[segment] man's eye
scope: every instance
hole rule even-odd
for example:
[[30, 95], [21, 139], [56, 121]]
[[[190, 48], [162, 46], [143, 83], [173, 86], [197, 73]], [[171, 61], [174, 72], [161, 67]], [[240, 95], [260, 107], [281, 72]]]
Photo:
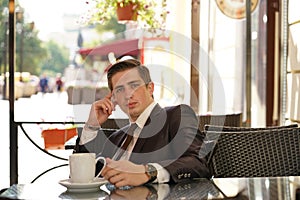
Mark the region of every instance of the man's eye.
[[117, 88], [116, 90], [115, 88], [116, 93], [120, 93], [125, 89], [121, 88]]
[[140, 86], [138, 85], [140, 84], [135, 83], [137, 84], [131, 84], [131, 88], [134, 89]]

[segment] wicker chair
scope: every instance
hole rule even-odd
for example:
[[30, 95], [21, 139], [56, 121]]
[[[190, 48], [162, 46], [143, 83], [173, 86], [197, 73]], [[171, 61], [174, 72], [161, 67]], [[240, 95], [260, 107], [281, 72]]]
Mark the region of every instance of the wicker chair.
[[263, 177], [286, 176], [300, 176], [300, 128], [296, 127], [280, 127], [274, 128], [253, 129], [250, 128], [238, 131], [221, 131], [213, 130], [206, 131], [206, 141], [212, 141], [215, 145], [212, 153], [208, 159], [208, 163], [214, 177]]
[[129, 119], [127, 118], [119, 118], [117, 119], [111, 118], [108, 119], [100, 126], [105, 129], [119, 129], [129, 124]]
[[206, 125], [214, 125], [223, 126], [240, 127], [242, 124], [242, 113], [237, 113], [235, 114], [217, 115], [200, 115], [198, 116], [199, 122], [199, 129], [200, 131], [204, 131], [205, 124]]
[[298, 127], [298, 124], [294, 124], [282, 126], [278, 126], [262, 127], [243, 127], [229, 126], [223, 125], [225, 126], [212, 125], [208, 124], [204, 126], [204, 131], [223, 131], [227, 132], [238, 131], [250, 131], [250, 130], [254, 131], [265, 130], [276, 129], [293, 128]]

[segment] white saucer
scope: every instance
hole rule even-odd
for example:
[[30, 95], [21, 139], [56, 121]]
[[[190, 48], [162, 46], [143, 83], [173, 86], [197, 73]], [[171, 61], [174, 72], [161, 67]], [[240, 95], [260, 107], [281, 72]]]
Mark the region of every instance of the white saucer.
[[93, 181], [94, 182], [86, 183], [72, 183], [70, 179], [67, 179], [59, 181], [59, 183], [67, 188], [67, 191], [72, 192], [87, 192], [98, 191], [100, 190], [100, 186], [108, 182], [108, 181], [102, 178], [98, 178]]

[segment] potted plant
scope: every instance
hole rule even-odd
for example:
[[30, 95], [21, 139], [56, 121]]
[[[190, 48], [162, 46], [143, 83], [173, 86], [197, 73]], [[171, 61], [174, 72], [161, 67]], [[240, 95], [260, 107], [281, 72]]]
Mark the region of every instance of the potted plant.
[[119, 3], [117, 6], [116, 10], [117, 18], [119, 23], [125, 23], [129, 21], [137, 21], [137, 11], [136, 6], [137, 8], [138, 4], [130, 2], [127, 3], [129, 4]]
[[[148, 29], [152, 32], [155, 32], [156, 29], [165, 29], [166, 17], [169, 12], [167, 9], [167, 0], [161, 0], [161, 4], [156, 0], [92, 0], [87, 2], [88, 4], [92, 4], [92, 8], [89, 12], [86, 20], [89, 23], [93, 23], [98, 22], [103, 24], [110, 20], [112, 16], [117, 15], [117, 10], [121, 8], [126, 8], [128, 13], [129, 12], [134, 16], [129, 20], [136, 21], [143, 27]], [[126, 22], [128, 21], [123, 19], [119, 22], [122, 23]]]

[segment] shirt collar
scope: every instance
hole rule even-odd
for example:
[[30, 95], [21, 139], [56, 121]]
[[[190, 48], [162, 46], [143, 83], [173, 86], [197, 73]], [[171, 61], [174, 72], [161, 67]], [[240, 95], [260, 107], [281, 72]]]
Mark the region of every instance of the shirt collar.
[[138, 127], [142, 129], [144, 126], [147, 120], [150, 115], [150, 114], [155, 106], [156, 106], [157, 102], [153, 101], [141, 114], [137, 119], [135, 122], [138, 126]]

